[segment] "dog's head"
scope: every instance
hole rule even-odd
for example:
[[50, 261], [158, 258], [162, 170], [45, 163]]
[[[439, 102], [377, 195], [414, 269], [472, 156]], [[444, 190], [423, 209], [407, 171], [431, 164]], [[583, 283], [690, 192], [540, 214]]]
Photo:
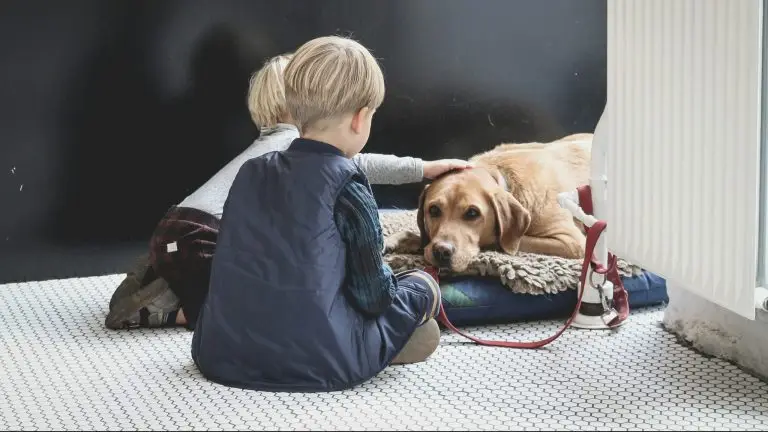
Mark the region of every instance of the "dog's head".
[[425, 188], [420, 197], [417, 217], [423, 246], [425, 259], [434, 266], [457, 272], [464, 271], [468, 266], [471, 259], [479, 253], [481, 249], [497, 246], [506, 253], [514, 254], [518, 250], [521, 238], [528, 228], [531, 220], [530, 214], [507, 189], [506, 181], [498, 170], [478, 167], [450, 172], [438, 178]]

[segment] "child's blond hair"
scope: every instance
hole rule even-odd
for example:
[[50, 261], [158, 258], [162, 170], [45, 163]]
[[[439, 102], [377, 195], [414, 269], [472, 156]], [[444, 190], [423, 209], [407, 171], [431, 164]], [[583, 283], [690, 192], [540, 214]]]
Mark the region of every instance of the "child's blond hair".
[[248, 94], [248, 107], [253, 121], [259, 128], [271, 128], [281, 122], [285, 122], [287, 112], [285, 103], [284, 70], [293, 55], [289, 53], [273, 57], [266, 61], [262, 67], [251, 77]]
[[382, 104], [385, 93], [383, 73], [376, 60], [364, 46], [352, 39], [335, 36], [328, 36], [314, 39], [304, 44], [296, 51], [284, 71], [286, 107], [296, 125], [303, 131], [313, 127], [324, 129], [326, 120], [337, 119], [343, 115], [355, 113], [365, 107], [376, 109]]

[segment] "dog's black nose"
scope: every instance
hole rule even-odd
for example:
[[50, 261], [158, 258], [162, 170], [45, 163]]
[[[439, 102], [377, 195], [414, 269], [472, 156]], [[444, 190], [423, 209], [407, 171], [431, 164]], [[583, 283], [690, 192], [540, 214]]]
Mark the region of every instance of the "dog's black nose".
[[437, 242], [433, 245], [432, 252], [437, 264], [442, 267], [446, 267], [450, 266], [451, 259], [455, 251], [455, 247], [451, 243], [443, 242]]

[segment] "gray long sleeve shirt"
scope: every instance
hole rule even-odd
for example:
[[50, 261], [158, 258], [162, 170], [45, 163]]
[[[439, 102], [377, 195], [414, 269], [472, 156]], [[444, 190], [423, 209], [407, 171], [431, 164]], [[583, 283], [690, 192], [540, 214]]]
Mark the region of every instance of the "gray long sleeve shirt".
[[[183, 200], [178, 206], [193, 208], [204, 211], [217, 217], [221, 218], [225, 201], [235, 177], [243, 164], [249, 160], [269, 152], [286, 150], [294, 139], [299, 138], [299, 132], [295, 126], [282, 123], [269, 130], [263, 130], [261, 136], [250, 146], [221, 169], [203, 185]], [[361, 153], [352, 158], [368, 178], [369, 182], [373, 184], [401, 184], [419, 182], [423, 179], [423, 161], [417, 158], [378, 154], [369, 154]]]

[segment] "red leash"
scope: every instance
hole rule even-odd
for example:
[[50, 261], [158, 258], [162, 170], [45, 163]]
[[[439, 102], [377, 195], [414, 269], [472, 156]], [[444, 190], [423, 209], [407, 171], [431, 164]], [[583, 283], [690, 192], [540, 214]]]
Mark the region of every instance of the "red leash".
[[[610, 254], [607, 268], [597, 264], [594, 258], [594, 250], [598, 240], [607, 225], [605, 221], [599, 220], [592, 226], [587, 229], [586, 239], [585, 256], [580, 277], [580, 288], [576, 305], [573, 312], [565, 324], [553, 335], [543, 340], [528, 342], [494, 341], [480, 339], [467, 334], [461, 331], [452, 324], [448, 318], [442, 303], [437, 319], [447, 328], [479, 345], [497, 347], [530, 349], [539, 348], [547, 345], [559, 338], [570, 326], [578, 312], [582, 302], [582, 298], [586, 288], [588, 271], [591, 267], [594, 272], [603, 275], [614, 284], [614, 304], [619, 315], [608, 325], [613, 328], [628, 318], [629, 311], [626, 292], [624, 288], [616, 266], [616, 257]], [[591, 194], [588, 186], [579, 188], [580, 204], [585, 212], [592, 214]], [[433, 276], [439, 284], [437, 271], [433, 268], [424, 269]]]

